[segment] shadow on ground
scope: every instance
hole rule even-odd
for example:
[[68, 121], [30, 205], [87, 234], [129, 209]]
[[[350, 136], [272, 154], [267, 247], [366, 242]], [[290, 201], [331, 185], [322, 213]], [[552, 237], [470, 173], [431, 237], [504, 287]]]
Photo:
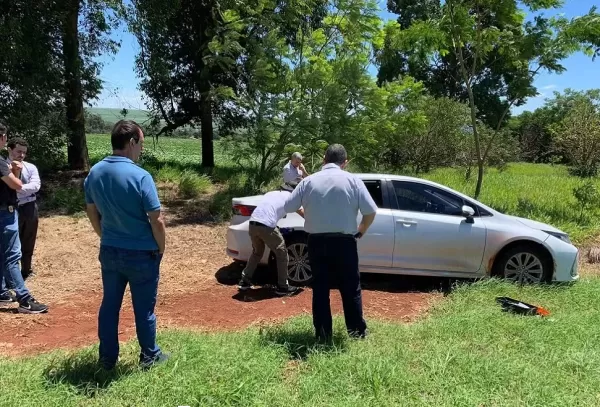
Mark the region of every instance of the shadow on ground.
[[[442, 277], [428, 277], [386, 274], [381, 274], [361, 273], [361, 285], [363, 290], [368, 291], [379, 291], [393, 293], [401, 293], [416, 292], [420, 293], [441, 292], [445, 295], [449, 294], [457, 283], [467, 283], [473, 281], [466, 279], [458, 279]], [[234, 262], [216, 271], [215, 277], [220, 284], [228, 285], [232, 286], [238, 284], [245, 263]], [[253, 284], [259, 285], [276, 283], [276, 272], [265, 266], [259, 266], [256, 271], [253, 277]]]
[[[0, 315], [1, 313], [10, 314], [18, 314], [18, 309], [15, 307], [4, 307], [0, 308]], [[15, 302], [14, 304], [16, 304]]]
[[44, 372], [44, 377], [49, 387], [66, 385], [75, 390], [76, 393], [92, 398], [97, 396], [114, 382], [139, 370], [139, 367], [133, 363], [125, 363], [121, 362], [113, 369], [109, 371], [105, 370], [99, 366], [96, 359], [89, 354], [83, 355], [75, 355], [68, 357], [50, 365]]
[[292, 360], [304, 360], [312, 353], [338, 353], [346, 350], [349, 338], [344, 334], [335, 330], [332, 339], [326, 343], [318, 342], [312, 330], [297, 330], [283, 326], [275, 326], [264, 330], [261, 334], [261, 339], [264, 345], [276, 346], [284, 348]]
[[[215, 274], [215, 278], [220, 284], [232, 286], [237, 285], [240, 281], [242, 272], [246, 263], [234, 262], [219, 269]], [[272, 270], [268, 267], [263, 265], [257, 267], [252, 279], [252, 283], [256, 285], [275, 285], [277, 281], [277, 276], [276, 271]]]
[[199, 225], [214, 226], [219, 224], [218, 217], [210, 212], [209, 207], [214, 199], [213, 195], [206, 194], [192, 200], [172, 199], [165, 199], [166, 213], [166, 227], [172, 227], [186, 225]]

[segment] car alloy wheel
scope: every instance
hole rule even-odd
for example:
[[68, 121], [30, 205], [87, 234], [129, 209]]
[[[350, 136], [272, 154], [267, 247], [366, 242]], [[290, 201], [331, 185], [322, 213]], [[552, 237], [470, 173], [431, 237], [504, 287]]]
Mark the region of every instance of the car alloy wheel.
[[308, 247], [307, 243], [295, 242], [287, 245], [289, 262], [288, 263], [288, 279], [295, 283], [304, 283], [312, 279], [312, 272], [308, 256]]
[[510, 257], [505, 264], [504, 269], [504, 277], [508, 280], [518, 282], [522, 284], [527, 283], [539, 283], [543, 281], [544, 273], [544, 267], [542, 262], [535, 254], [528, 252], [518, 252]]

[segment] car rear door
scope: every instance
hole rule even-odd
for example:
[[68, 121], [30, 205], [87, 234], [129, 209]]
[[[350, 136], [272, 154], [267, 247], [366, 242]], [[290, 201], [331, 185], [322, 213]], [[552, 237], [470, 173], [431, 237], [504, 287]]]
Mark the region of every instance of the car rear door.
[[462, 215], [462, 205], [473, 206], [458, 196], [425, 183], [393, 180], [391, 184], [390, 194], [395, 198], [395, 208], [393, 212], [395, 236], [393, 267], [411, 270], [474, 273], [480, 270], [486, 243], [486, 225], [476, 216], [473, 223], [468, 223], [466, 218]]
[[[385, 180], [377, 179], [362, 179], [366, 187], [378, 208], [374, 221], [368, 230], [366, 235], [358, 240], [359, 265], [363, 266], [380, 267], [392, 267], [392, 259], [394, 248], [394, 216], [391, 208], [389, 190]], [[362, 219], [362, 216], [359, 211], [357, 220], [359, 224]]]

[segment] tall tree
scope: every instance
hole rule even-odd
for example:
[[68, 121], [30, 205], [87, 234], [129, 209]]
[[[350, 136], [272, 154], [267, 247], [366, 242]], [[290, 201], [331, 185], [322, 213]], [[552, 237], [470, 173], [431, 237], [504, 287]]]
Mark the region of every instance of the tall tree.
[[[379, 64], [378, 79], [379, 84], [407, 75], [414, 77], [417, 81], [422, 81], [430, 94], [437, 97], [448, 97], [461, 102], [468, 102], [468, 93], [461, 83], [461, 73], [458, 59], [454, 53], [450, 53], [443, 55], [439, 54], [430, 59], [420, 58], [415, 58], [420, 51], [419, 48], [405, 49], [399, 49], [393, 46], [390, 41], [386, 41], [378, 53], [377, 58]], [[473, 91], [479, 99], [485, 99], [485, 103], [481, 103], [477, 112], [477, 117], [489, 126], [495, 126], [506, 107], [508, 103], [502, 96], [501, 90], [514, 72], [514, 68], [510, 64], [506, 64], [501, 56], [492, 49], [483, 63], [488, 68], [480, 73], [477, 81], [473, 85]], [[397, 22], [400, 29], [409, 29], [413, 24], [441, 17], [443, 10], [441, 0], [388, 0], [388, 11], [399, 15]], [[503, 30], [513, 29], [506, 25], [508, 21], [501, 15], [490, 14], [486, 19], [482, 20], [482, 24], [488, 27], [495, 26]], [[469, 50], [465, 48], [463, 52], [468, 54]], [[503, 125], [509, 117], [506, 115]], [[513, 27], [518, 31], [519, 27]]]
[[67, 9], [64, 17], [63, 28], [63, 53], [65, 84], [65, 100], [68, 135], [67, 159], [71, 169], [81, 170], [89, 168], [89, 158], [85, 133], [85, 127], [82, 86], [82, 63], [79, 53], [79, 35], [78, 24], [81, 4], [79, 0], [64, 0], [64, 4]]
[[[281, 22], [282, 31], [289, 36], [296, 35], [297, 29], [289, 23], [291, 17], [318, 15], [320, 8], [311, 9], [305, 5], [324, 2], [308, 0], [291, 4], [284, 1], [258, 1], [242, 2], [207, 0], [134, 0], [130, 9], [129, 25], [140, 45], [140, 52], [137, 58], [137, 70], [141, 80], [140, 88], [149, 99], [149, 107], [155, 117], [155, 123], [165, 121], [159, 134], [170, 132], [182, 126], [200, 126], [202, 141], [202, 167], [214, 167], [213, 136], [213, 121], [217, 121], [221, 132], [241, 126], [244, 122], [244, 112], [238, 110], [230, 98], [243, 88], [249, 77], [247, 63], [249, 53], [256, 49], [256, 45], [267, 33], [266, 27], [272, 27], [271, 23], [276, 20]], [[254, 24], [247, 24], [245, 20], [252, 20]]]
[[[466, 92], [471, 112], [471, 124], [474, 140], [478, 174], [475, 197], [481, 194], [485, 164], [497, 135], [500, 131], [511, 107], [523, 104], [527, 98], [538, 93], [532, 82], [540, 71], [559, 72], [565, 71], [559, 62], [582, 47], [575, 37], [564, 35], [566, 22], [534, 14], [541, 8], [555, 8], [561, 5], [560, 0], [525, 0], [521, 2], [493, 0], [447, 0], [441, 7], [438, 17], [416, 21], [407, 29], [403, 30], [397, 25], [389, 29], [391, 46], [404, 52], [410, 52], [409, 60], [424, 64], [429, 60], [450, 55], [457, 60], [459, 77], [457, 83]], [[503, 99], [503, 108], [492, 122], [495, 133], [484, 142], [479, 127], [478, 112], [495, 96]], [[476, 86], [486, 80], [487, 74], [497, 62], [505, 67], [501, 88], [489, 87], [481, 94], [477, 93]], [[535, 15], [532, 21], [526, 21], [524, 12], [519, 7], [521, 3]]]
[[117, 23], [116, 14], [120, 9], [121, 5], [120, 0], [63, 0], [62, 5], [62, 56], [64, 67], [64, 95], [66, 114], [68, 141], [67, 156], [69, 167], [75, 170], [81, 170], [89, 168], [89, 158], [85, 133], [84, 102], [94, 99], [100, 93], [102, 84], [98, 76], [101, 65], [96, 60], [101, 54], [115, 52], [119, 44], [108, 36], [113, 28]]

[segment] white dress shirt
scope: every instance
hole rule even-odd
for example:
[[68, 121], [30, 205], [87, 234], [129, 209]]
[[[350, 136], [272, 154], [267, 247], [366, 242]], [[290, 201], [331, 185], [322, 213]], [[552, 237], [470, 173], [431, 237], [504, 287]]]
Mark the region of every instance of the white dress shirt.
[[283, 218], [286, 214], [284, 206], [291, 193], [287, 191], [272, 191], [265, 194], [262, 199], [253, 212], [250, 221], [255, 221], [271, 228], [275, 228], [279, 220]]
[[375, 203], [362, 180], [354, 175], [342, 169], [337, 165], [329, 163], [323, 166], [322, 170], [302, 180], [294, 190], [286, 203], [284, 208], [286, 212], [291, 213], [303, 206], [305, 215], [305, 231], [309, 233], [331, 233], [356, 234], [358, 229], [357, 220], [359, 210], [362, 215], [369, 215], [377, 212], [377, 207]]
[[[22, 205], [36, 200], [36, 195], [39, 191], [41, 187], [41, 181], [39, 175], [38, 168], [33, 164], [22, 160], [23, 168], [21, 174], [21, 180], [23, 184], [22, 189], [17, 192], [18, 205], [21, 206]], [[8, 160], [10, 163], [11, 161], [9, 158]]]
[[292, 181], [296, 181], [300, 178], [301, 180], [303, 174], [301, 169], [292, 165], [291, 161], [289, 161], [283, 168], [283, 175], [284, 183], [290, 182]]

